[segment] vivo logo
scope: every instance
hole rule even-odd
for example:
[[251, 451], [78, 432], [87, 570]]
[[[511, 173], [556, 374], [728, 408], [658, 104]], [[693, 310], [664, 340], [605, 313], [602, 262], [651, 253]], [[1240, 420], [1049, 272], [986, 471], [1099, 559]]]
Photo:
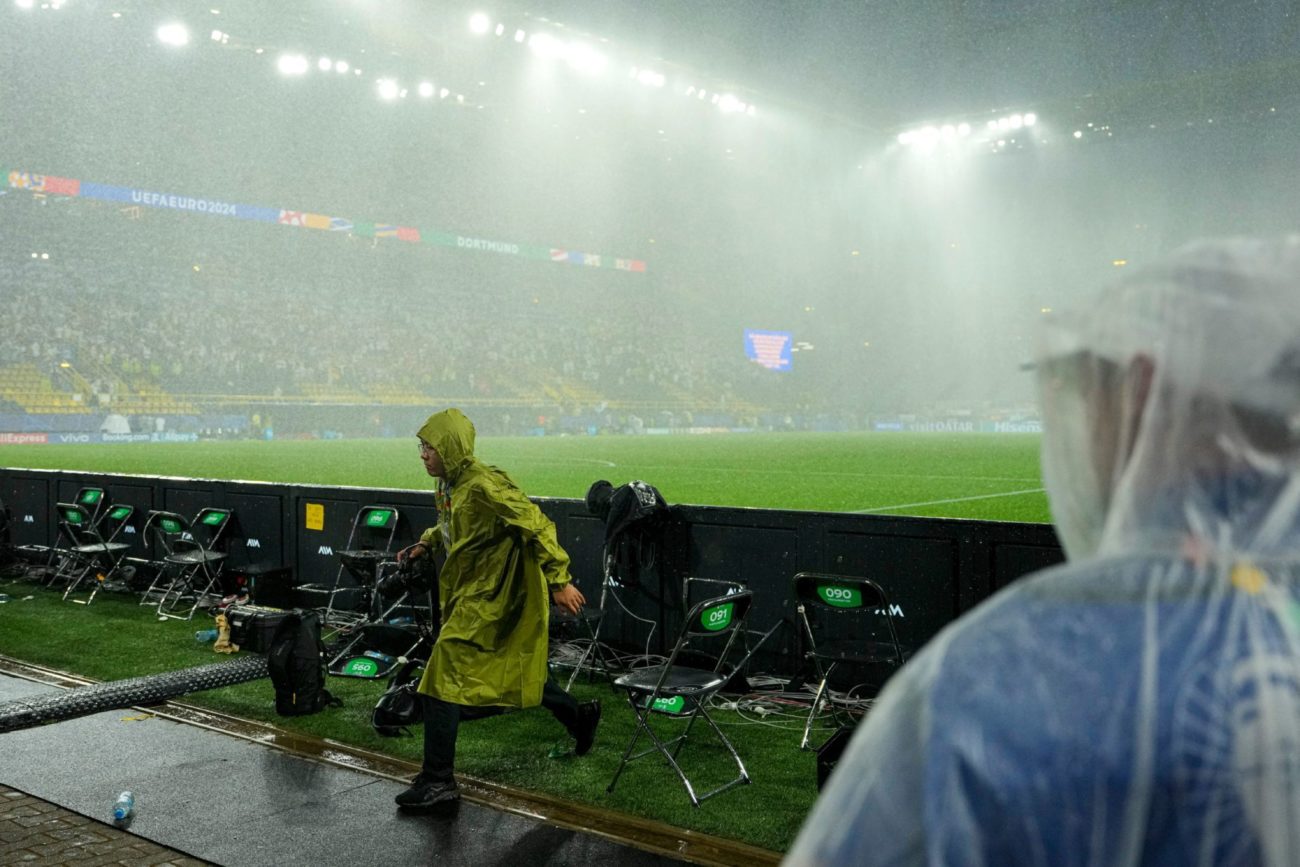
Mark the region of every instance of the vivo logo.
[[90, 443], [90, 434], [58, 434], [58, 442], [63, 443]]
[[328, 556], [332, 556], [334, 552], [330, 546], [326, 545], [321, 545], [318, 550], [318, 554]]

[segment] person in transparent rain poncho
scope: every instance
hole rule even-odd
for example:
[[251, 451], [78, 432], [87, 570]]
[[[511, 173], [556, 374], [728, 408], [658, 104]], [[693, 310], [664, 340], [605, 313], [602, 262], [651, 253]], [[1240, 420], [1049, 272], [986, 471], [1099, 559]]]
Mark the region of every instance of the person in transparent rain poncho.
[[1069, 865], [1299, 865], [1300, 846], [1300, 238], [1279, 242], [1199, 242], [1048, 323], [1037, 365], [1045, 427], [1042, 460], [1047, 491], [1068, 562], [1015, 583], [941, 633], [893, 679], [860, 727], [787, 857], [790, 864]]

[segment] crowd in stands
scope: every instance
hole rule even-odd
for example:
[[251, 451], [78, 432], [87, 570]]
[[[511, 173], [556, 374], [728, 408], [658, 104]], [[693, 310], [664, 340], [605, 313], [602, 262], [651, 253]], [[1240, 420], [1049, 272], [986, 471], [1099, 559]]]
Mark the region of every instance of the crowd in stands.
[[87, 404], [111, 403], [115, 394], [151, 388], [200, 402], [213, 396], [395, 403], [452, 401], [525, 406], [553, 405], [565, 412], [607, 414], [624, 409], [652, 424], [655, 413], [752, 412], [794, 398], [784, 380], [744, 358], [740, 325], [659, 295], [650, 276], [472, 254], [197, 216], [149, 212], [133, 220], [95, 202], [17, 201], [17, 196], [0, 200], [21, 229], [3, 245], [0, 279], [15, 290], [0, 294], [0, 315], [18, 337], [0, 344], [0, 364], [32, 364], [56, 374], [61, 363], [70, 362], [92, 391]]

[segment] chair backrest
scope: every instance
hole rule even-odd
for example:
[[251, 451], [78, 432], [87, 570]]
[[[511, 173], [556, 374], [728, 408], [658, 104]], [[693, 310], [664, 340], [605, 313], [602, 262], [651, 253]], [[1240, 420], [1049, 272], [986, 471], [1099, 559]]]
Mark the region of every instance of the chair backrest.
[[85, 508], [90, 516], [92, 523], [97, 523], [110, 501], [105, 489], [101, 487], [86, 486], [79, 489], [74, 499], [74, 503]]
[[192, 540], [207, 550], [224, 550], [234, 531], [235, 517], [232, 510], [218, 507], [205, 507], [200, 509], [191, 523], [189, 530]]
[[[885, 627], [885, 643], [889, 645], [897, 664], [901, 664], [905, 656], [898, 638], [892, 608], [885, 591], [876, 581], [863, 577], [803, 572], [795, 575], [793, 581], [794, 594], [801, 607], [802, 616], [808, 639], [816, 644], [826, 637], [837, 638], [832, 622], [847, 617], [853, 628], [841, 632], [838, 639], [862, 640], [870, 638], [864, 634], [861, 622], [867, 618], [874, 618]], [[809, 609], [822, 611], [828, 616], [823, 618], [819, 636], [814, 636], [813, 620], [806, 615]]]
[[60, 502], [56, 504], [58, 522], [74, 545], [88, 544], [100, 541], [97, 534], [95, 521], [91, 512], [86, 506], [79, 503], [70, 503]]
[[348, 545], [348, 549], [359, 548], [368, 548], [392, 553], [401, 517], [400, 511], [396, 506], [380, 504], [364, 505], [355, 515]]
[[153, 538], [158, 544], [163, 555], [171, 554], [196, 547], [191, 535], [189, 521], [178, 513], [160, 510], [154, 510], [149, 512], [145, 525], [145, 534], [152, 533]]
[[752, 591], [742, 590], [721, 596], [713, 596], [697, 603], [688, 611], [680, 633], [667, 661], [667, 666], [671, 667], [681, 653], [696, 639], [726, 639], [726, 644], [718, 655], [714, 670], [720, 671], [735, 640], [751, 609], [753, 597]]
[[796, 598], [802, 602], [838, 611], [874, 611], [888, 606], [888, 599], [882, 587], [870, 579], [859, 577], [804, 572], [795, 575], [793, 581]]
[[107, 541], [112, 542], [132, 521], [136, 510], [132, 505], [119, 503], [111, 506], [105, 511], [97, 525], [100, 535]]

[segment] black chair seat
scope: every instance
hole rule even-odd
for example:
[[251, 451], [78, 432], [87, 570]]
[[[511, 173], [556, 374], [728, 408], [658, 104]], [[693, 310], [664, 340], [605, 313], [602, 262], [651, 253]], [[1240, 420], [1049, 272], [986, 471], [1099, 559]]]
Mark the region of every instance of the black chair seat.
[[128, 543], [108, 542], [102, 543], [95, 543], [77, 546], [74, 550], [78, 553], [83, 554], [91, 554], [115, 552], [125, 550], [130, 547]]
[[169, 554], [164, 558], [167, 562], [186, 565], [217, 562], [226, 558], [227, 554], [223, 552], [196, 550]]
[[[679, 666], [672, 666], [660, 690], [660, 694], [669, 695], [682, 695], [718, 689], [728, 678], [711, 671]], [[624, 688], [648, 692], [653, 691], [663, 671], [664, 666], [655, 666], [635, 670], [616, 679], [614, 685]]]

